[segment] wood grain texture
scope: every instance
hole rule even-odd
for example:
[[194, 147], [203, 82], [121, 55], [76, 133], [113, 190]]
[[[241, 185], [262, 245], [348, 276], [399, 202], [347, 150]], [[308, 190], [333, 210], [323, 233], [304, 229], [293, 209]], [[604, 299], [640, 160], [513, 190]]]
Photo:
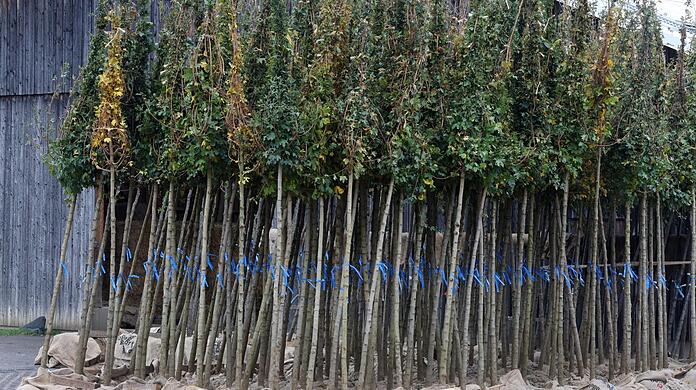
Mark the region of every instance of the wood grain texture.
[[[50, 303], [50, 294], [56, 272], [59, 266], [58, 258], [66, 213], [65, 194], [41, 160], [46, 148], [47, 139], [57, 135], [58, 124], [67, 106], [70, 90], [82, 64], [86, 58], [89, 36], [93, 28], [94, 1], [62, 0], [55, 1], [41, 0], [24, 1], [0, 0], [0, 127], [0, 325], [19, 326], [45, 314]], [[56, 319], [56, 327], [60, 329], [76, 329], [79, 321], [81, 275], [84, 274], [91, 216], [94, 209], [94, 192], [88, 189], [78, 199], [74, 226], [67, 258], [68, 275], [63, 284]], [[61, 78], [62, 70], [67, 70], [65, 78]]]

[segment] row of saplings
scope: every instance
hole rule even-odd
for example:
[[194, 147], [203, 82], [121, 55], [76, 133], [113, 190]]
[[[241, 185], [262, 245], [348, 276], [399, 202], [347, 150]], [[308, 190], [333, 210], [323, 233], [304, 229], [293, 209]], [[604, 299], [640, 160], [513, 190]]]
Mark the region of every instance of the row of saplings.
[[[349, 92], [341, 119], [319, 117], [321, 135], [300, 146], [292, 143], [319, 130], [291, 133], [288, 100], [296, 70], [286, 41], [305, 42], [288, 29], [283, 1], [265, 1], [255, 31], [269, 42], [254, 45], [262, 59], [245, 68], [236, 20], [236, 3], [212, 2], [200, 18], [191, 4], [174, 2], [162, 38], [153, 72], [157, 76], [149, 92], [131, 93], [147, 83], [133, 63], [149, 63], [152, 53], [137, 44], [148, 28], [142, 1], [133, 12], [97, 12], [97, 29], [78, 91], [64, 122], [62, 135], [49, 157], [61, 156], [50, 164], [71, 194], [93, 185], [98, 195], [82, 289], [80, 348], [75, 371], [81, 374], [99, 286], [108, 289], [107, 343], [102, 383], [112, 382], [116, 341], [128, 302], [139, 301], [136, 347], [129, 368], [139, 378], [150, 373], [146, 353], [152, 323], [160, 322], [158, 374], [178, 378], [194, 372], [198, 386], [209, 386], [212, 374], [224, 374], [228, 386], [246, 390], [252, 381], [278, 389], [285, 380], [295, 388], [342, 387], [374, 388], [378, 383], [409, 388], [424, 383], [497, 384], [499, 370], [519, 368], [525, 375], [536, 365], [563, 384], [575, 372], [581, 377], [666, 367], [669, 358], [695, 354], [683, 349], [687, 339], [696, 340], [696, 295], [689, 275], [696, 274], [696, 250], [692, 250], [691, 269], [666, 273], [667, 233], [684, 219], [663, 204], [659, 190], [649, 196], [646, 185], [631, 196], [608, 196], [602, 162], [605, 155], [619, 156], [617, 143], [603, 142], [612, 103], [609, 50], [614, 24], [608, 16], [598, 62], [585, 64], [599, 93], [586, 101], [598, 119], [586, 127], [594, 143], [581, 151], [585, 171], [567, 169], [553, 185], [524, 181], [503, 191], [506, 164], [494, 160], [471, 169], [473, 139], [491, 143], [494, 153], [509, 146], [500, 129], [508, 129], [500, 108], [473, 122], [499, 121], [478, 133], [451, 127], [452, 137], [444, 141], [407, 122], [432, 113], [402, 96], [393, 97], [394, 90], [378, 91], [393, 105], [381, 119], [397, 130], [372, 133], [379, 114], [362, 116], [353, 108], [371, 96], [363, 73], [377, 69], [370, 44], [355, 44], [366, 52], [351, 57], [342, 52], [343, 34], [360, 43], [363, 35], [337, 30], [349, 26], [381, 43], [371, 27], [361, 30], [359, 20], [397, 18], [380, 32], [389, 38], [381, 44], [386, 52], [399, 43], [414, 46], [425, 29], [415, 28], [420, 2], [384, 13], [356, 2], [341, 2], [334, 20], [331, 1], [324, 1], [319, 13], [293, 11], [297, 18], [310, 13], [323, 21], [311, 34], [328, 34], [314, 42], [320, 49], [306, 85], [327, 77], [336, 83], [322, 92], [348, 88], [340, 73], [351, 68], [359, 86]], [[446, 37], [460, 43], [477, 37], [495, 14], [514, 32], [524, 25], [525, 45], [547, 30], [536, 30], [541, 2], [504, 7], [506, 14], [494, 13], [504, 2], [473, 2], [483, 11], [474, 25], [460, 17]], [[415, 144], [402, 143], [411, 130], [434, 147], [450, 142], [442, 152], [451, 165], [441, 178], [417, 176], [412, 183], [399, 174], [413, 168]], [[493, 45], [463, 45], [495, 56], [505, 52], [504, 66], [496, 66], [481, 98], [504, 101], [500, 85], [512, 85], [513, 53], [512, 36]], [[45, 366], [77, 199], [72, 195], [47, 325], [42, 361]], [[403, 61], [402, 53], [390, 53], [408, 70], [428, 61], [413, 46], [406, 54], [425, 61]], [[305, 164], [311, 155], [294, 156], [296, 146], [301, 154], [318, 147], [317, 165]], [[117, 224], [116, 203], [126, 203], [122, 224]], [[332, 185], [308, 189], [310, 183], [328, 178]], [[300, 92], [326, 103], [315, 89]], [[469, 366], [476, 366], [476, 379], [466, 377]], [[336, 48], [319, 46], [337, 36]], [[263, 113], [261, 126], [253, 120], [255, 110]], [[438, 164], [425, 163], [414, 171], [422, 172]], [[259, 80], [249, 80], [258, 68], [264, 71]], [[451, 118], [444, 112], [434, 126]], [[195, 167], [183, 174], [181, 164]], [[456, 15], [468, 15], [463, 5]], [[122, 11], [132, 2], [119, 2]], [[192, 346], [186, 355], [187, 337]]]

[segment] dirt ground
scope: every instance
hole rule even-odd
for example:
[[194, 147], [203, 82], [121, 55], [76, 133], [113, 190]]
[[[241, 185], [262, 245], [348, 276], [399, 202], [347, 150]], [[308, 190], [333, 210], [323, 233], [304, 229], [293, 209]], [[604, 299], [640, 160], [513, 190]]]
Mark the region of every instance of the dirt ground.
[[34, 359], [39, 348], [41, 347], [43, 339], [41, 336], [0, 336], [0, 390], [12, 390], [16, 389], [20, 382], [22, 377], [32, 375], [37, 371], [34, 365]]
[[[500, 382], [489, 389], [504, 390], [546, 390], [689, 390], [696, 389], [696, 364], [674, 361], [670, 359], [668, 368], [662, 370], [618, 375], [611, 381], [606, 381], [607, 371], [606, 365], [597, 365], [597, 379], [590, 381], [587, 375], [580, 377], [571, 375], [563, 385], [547, 377], [548, 367], [532, 363], [528, 377], [524, 379], [518, 370], [507, 372], [502, 367], [498, 370]], [[50, 350], [51, 360], [56, 367], [50, 372], [44, 369], [38, 369], [32, 364], [42, 341], [42, 337], [20, 336], [12, 336], [0, 337], [0, 390], [16, 388], [22, 377], [31, 377], [23, 388], [35, 390], [49, 388], [45, 385], [52, 382], [52, 378], [56, 376], [91, 382], [95, 380], [98, 370], [83, 376], [77, 375], [69, 368], [59, 368], [63, 366], [72, 367], [73, 362], [71, 350], [77, 343], [77, 333], [65, 333], [53, 338]], [[146, 383], [158, 383], [165, 389], [187, 390], [200, 389], [194, 386], [195, 378], [192, 374], [187, 374], [179, 382], [159, 377], [150, 377], [145, 381], [130, 377], [123, 383], [102, 387], [106, 389], [119, 389]], [[134, 340], [128, 332], [118, 336], [122, 342], [117, 350], [124, 352], [116, 359], [123, 368], [129, 359]], [[224, 375], [218, 374], [211, 378], [210, 388], [219, 390], [226, 389]], [[285, 369], [287, 378], [291, 377], [293, 347], [289, 345], [286, 350]], [[159, 345], [156, 337], [152, 337], [153, 344], [148, 343], [148, 359], [155, 359], [159, 354]], [[462, 388], [454, 385], [439, 385], [425, 388], [418, 384], [414, 384], [418, 388], [430, 390], [452, 390]], [[93, 362], [100, 356], [100, 346], [93, 340], [92, 357], [88, 359]], [[467, 383], [475, 382], [475, 373], [469, 372]], [[475, 383], [465, 386], [467, 390], [480, 389]], [[378, 383], [376, 389], [386, 389], [386, 383]], [[317, 388], [326, 389], [326, 383], [317, 383]], [[291, 387], [287, 381], [280, 387], [284, 389]], [[259, 389], [258, 384], [252, 384], [251, 389]], [[92, 367], [100, 368], [100, 363], [95, 363]]]

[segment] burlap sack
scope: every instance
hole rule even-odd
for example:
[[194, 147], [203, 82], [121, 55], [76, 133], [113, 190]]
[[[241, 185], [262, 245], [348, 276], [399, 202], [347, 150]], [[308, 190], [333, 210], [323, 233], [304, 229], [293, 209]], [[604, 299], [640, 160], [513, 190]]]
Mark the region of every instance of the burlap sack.
[[[136, 349], [137, 339], [137, 334], [132, 332], [121, 332], [117, 338], [115, 346], [114, 355], [115, 359], [118, 364], [128, 364], [132, 359]], [[146, 350], [146, 357], [145, 366], [155, 365], [158, 362], [161, 343], [161, 339], [151, 334], [148, 338]], [[190, 354], [192, 345], [192, 337], [185, 337], [184, 351], [184, 355], [187, 359]], [[177, 345], [177, 353], [178, 355], [179, 345]]]
[[[67, 367], [74, 368], [78, 350], [79, 350], [79, 337], [78, 333], [62, 333], [52, 337], [48, 352], [49, 360], [46, 365], [51, 368], [61, 365]], [[98, 362], [101, 352], [99, 345], [93, 338], [89, 338], [85, 355], [85, 366], [89, 366]], [[41, 347], [34, 361], [35, 364], [41, 364], [42, 351], [43, 347]]]
[[515, 369], [511, 371], [500, 377], [501, 386], [500, 389], [503, 390], [526, 390], [534, 387], [527, 384], [522, 375], [519, 369]]
[[73, 383], [82, 383], [87, 384], [92, 382], [85, 376], [76, 374], [69, 368], [58, 369], [50, 371], [44, 367], [39, 367], [35, 376], [23, 378], [17, 390], [71, 390], [77, 388], [74, 384], [70, 384], [70, 381], [76, 381]]

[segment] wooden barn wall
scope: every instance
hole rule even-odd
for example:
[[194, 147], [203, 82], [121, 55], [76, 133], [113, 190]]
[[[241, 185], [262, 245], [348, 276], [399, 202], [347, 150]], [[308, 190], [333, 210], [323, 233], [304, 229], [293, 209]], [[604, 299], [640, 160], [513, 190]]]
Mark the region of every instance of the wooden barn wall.
[[[92, 12], [95, 0], [0, 0], [0, 325], [19, 326], [45, 314], [49, 306], [55, 274], [59, 266], [58, 260], [66, 213], [65, 196], [60, 186], [41, 161], [46, 145], [46, 137], [56, 136], [56, 126], [66, 107], [73, 81], [86, 58], [89, 35], [93, 28]], [[80, 275], [83, 270], [88, 245], [90, 222], [94, 207], [94, 194], [90, 189], [79, 197], [67, 258], [68, 272], [59, 300], [59, 308], [56, 315], [56, 327], [63, 329], [74, 329], [78, 326], [80, 311]]]

